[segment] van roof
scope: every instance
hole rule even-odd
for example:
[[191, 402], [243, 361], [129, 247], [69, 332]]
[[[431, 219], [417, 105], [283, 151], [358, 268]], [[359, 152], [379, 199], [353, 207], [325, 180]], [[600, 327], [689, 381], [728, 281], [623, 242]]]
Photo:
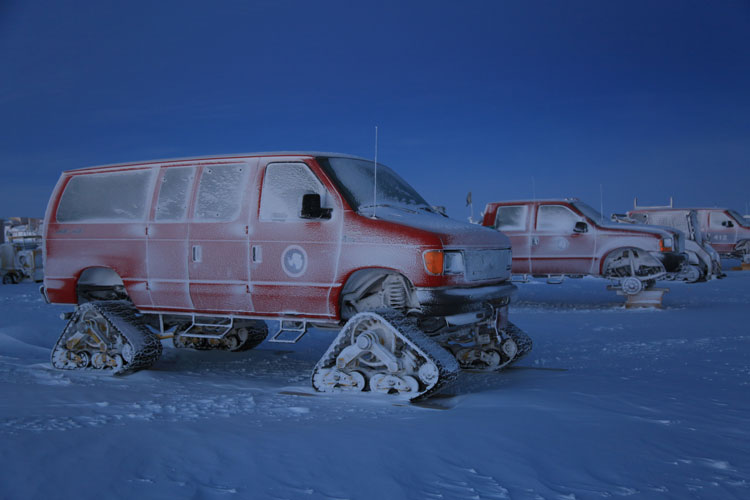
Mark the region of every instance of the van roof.
[[218, 160], [250, 158], [255, 157], [303, 157], [307, 158], [316, 157], [337, 157], [363, 160], [367, 159], [352, 155], [340, 153], [308, 151], [277, 151], [273, 152], [260, 152], [202, 156], [161, 159], [132, 162], [108, 164], [72, 169], [64, 172], [79, 172], [83, 171], [116, 168], [142, 166], [155, 164], [176, 163]]

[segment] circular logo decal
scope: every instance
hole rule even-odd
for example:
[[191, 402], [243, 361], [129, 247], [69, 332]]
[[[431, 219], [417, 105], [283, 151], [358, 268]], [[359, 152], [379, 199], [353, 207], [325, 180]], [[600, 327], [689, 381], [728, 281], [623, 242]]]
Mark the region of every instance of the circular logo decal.
[[556, 245], [559, 250], [566, 250], [569, 246], [569, 242], [567, 238], [561, 237], [556, 240]]
[[304, 249], [297, 245], [291, 245], [284, 250], [281, 257], [282, 268], [287, 275], [291, 277], [298, 277], [302, 275], [306, 272], [307, 264], [307, 255]]

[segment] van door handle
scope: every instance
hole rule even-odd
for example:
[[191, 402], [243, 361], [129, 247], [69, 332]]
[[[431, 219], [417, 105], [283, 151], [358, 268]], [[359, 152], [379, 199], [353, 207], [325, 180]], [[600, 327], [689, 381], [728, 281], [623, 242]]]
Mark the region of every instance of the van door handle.
[[200, 245], [193, 245], [192, 248], [192, 261], [195, 262], [201, 262], [202, 258], [202, 249]]
[[539, 243], [539, 238], [537, 237], [532, 237], [531, 240], [531, 245], [534, 246], [538, 245]]

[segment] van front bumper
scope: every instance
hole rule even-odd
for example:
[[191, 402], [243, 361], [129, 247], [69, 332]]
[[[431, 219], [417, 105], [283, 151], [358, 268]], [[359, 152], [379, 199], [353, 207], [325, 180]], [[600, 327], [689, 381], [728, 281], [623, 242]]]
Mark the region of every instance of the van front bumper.
[[424, 316], [450, 316], [467, 313], [486, 311], [489, 305], [492, 309], [507, 305], [517, 290], [516, 286], [510, 283], [496, 285], [474, 287], [416, 288], [416, 296]]

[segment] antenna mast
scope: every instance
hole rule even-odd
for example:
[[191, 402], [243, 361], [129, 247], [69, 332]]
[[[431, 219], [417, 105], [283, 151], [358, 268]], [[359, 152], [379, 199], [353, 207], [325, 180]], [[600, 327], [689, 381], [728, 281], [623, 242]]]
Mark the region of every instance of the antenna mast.
[[601, 221], [603, 222], [605, 218], [604, 214], [603, 203], [603, 184], [600, 183], [600, 209]]
[[375, 218], [375, 215], [377, 203], [377, 166], [378, 144], [378, 128], [379, 127], [375, 126], [375, 145], [374, 168], [374, 182], [373, 191], [374, 189], [373, 196], [373, 211], [372, 218]]

